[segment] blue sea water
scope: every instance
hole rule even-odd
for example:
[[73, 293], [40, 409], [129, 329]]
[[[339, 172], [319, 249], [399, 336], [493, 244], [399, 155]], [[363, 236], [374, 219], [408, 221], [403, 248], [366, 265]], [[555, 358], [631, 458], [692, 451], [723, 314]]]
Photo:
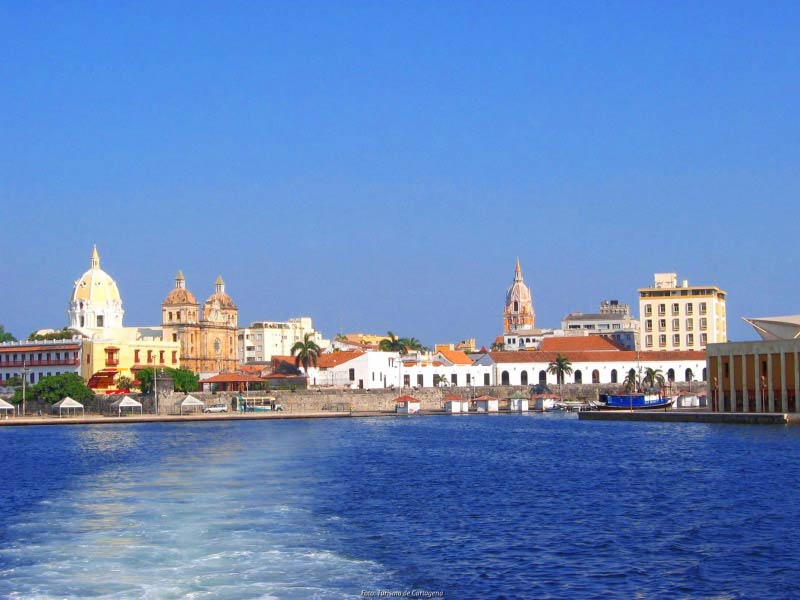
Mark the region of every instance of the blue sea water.
[[800, 520], [800, 428], [578, 421], [573, 415], [463, 416], [0, 428], [0, 598], [64, 598], [331, 599], [364, 597], [379, 591], [455, 599], [608, 598], [791, 598], [800, 596], [800, 546], [795, 529]]

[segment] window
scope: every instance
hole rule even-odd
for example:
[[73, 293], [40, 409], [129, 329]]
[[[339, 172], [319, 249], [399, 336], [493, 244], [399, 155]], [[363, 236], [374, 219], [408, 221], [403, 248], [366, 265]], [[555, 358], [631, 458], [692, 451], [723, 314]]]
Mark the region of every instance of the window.
[[168, 313], [168, 320], [171, 322], [173, 319], [173, 314], [170, 310]]
[[451, 383], [455, 386], [457, 386], [457, 382], [458, 378], [457, 379], [457, 374], [453, 373], [452, 375], [451, 373]]
[[659, 331], [665, 331], [666, 327], [666, 319], [660, 319], [659, 322]]
[[652, 306], [651, 304], [647, 304], [644, 306], [644, 310], [645, 316], [651, 316], [652, 314]]
[[699, 311], [701, 315], [705, 315], [707, 312], [707, 304], [706, 302], [703, 302], [699, 303]]
[[417, 377], [417, 384], [419, 387], [423, 387], [423, 376], [422, 374], [418, 374]]
[[466, 382], [467, 386], [471, 385], [471, 374], [468, 373], [466, 376]]
[[693, 303], [687, 303], [686, 306], [686, 314], [688, 315], [692, 315], [693, 313]]
[[164, 351], [162, 350], [160, 351], [159, 352], [159, 362], [162, 364], [164, 364]]
[[645, 330], [648, 331], [652, 331], [652, 321], [651, 319], [647, 319], [645, 322]]
[[351, 381], [355, 381], [355, 370], [356, 369], [352, 368], [350, 369], [349, 370], [349, 380]]
[[653, 336], [651, 335], [647, 335], [645, 338], [645, 345], [648, 347], [652, 347], [653, 343]]
[[101, 328], [104, 327], [104, 318], [102, 315], [98, 315], [97, 318], [97, 327]]
[[659, 346], [662, 347], [666, 347], [666, 335], [662, 335], [664, 334], [660, 335], [659, 336]]
[[659, 316], [662, 316], [666, 314], [666, 305], [664, 304], [659, 304], [658, 308], [658, 312]]
[[680, 313], [680, 305], [677, 303], [673, 303], [672, 306], [672, 315], [679, 315]]
[[673, 334], [672, 339], [672, 345], [675, 346], [680, 346], [680, 335], [678, 334]]
[[177, 351], [172, 350], [172, 364], [177, 364]]
[[703, 333], [701, 335], [701, 345], [705, 346], [707, 343], [707, 334]]
[[600, 383], [600, 376], [599, 371], [595, 369], [595, 370], [592, 371], [592, 384], [596, 384]]
[[687, 334], [686, 337], [686, 345], [689, 346], [693, 346], [694, 344], [694, 338], [693, 334]]
[[673, 320], [672, 318], [672, 330], [674, 331], [679, 330], [680, 326], [680, 321], [678, 318], [674, 318]]
[[484, 384], [485, 386], [489, 386], [490, 384], [490, 375], [489, 373], [485, 373], [484, 376]]
[[690, 331], [693, 330], [693, 319], [688, 317], [685, 321], [685, 326], [686, 330]]
[[611, 383], [618, 383], [618, 374], [616, 369], [612, 369], [611, 374]]
[[701, 317], [703, 318], [700, 318], [700, 322], [699, 325], [701, 330], [706, 330], [707, 328], [707, 320], [705, 317]]

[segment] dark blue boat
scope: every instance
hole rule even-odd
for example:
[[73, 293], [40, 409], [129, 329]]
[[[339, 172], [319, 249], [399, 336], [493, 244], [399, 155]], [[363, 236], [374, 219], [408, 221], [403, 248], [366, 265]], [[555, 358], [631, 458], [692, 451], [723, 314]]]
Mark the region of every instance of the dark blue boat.
[[675, 397], [667, 397], [656, 394], [647, 394], [640, 393], [636, 394], [600, 394], [599, 401], [592, 404], [593, 408], [601, 410], [633, 410], [664, 409], [669, 408], [675, 401]]

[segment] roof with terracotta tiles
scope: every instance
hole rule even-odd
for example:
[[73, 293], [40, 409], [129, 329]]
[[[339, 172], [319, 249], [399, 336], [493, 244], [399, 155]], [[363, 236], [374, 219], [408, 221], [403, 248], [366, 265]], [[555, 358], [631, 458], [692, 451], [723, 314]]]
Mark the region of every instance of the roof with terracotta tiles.
[[404, 403], [411, 402], [418, 403], [421, 401], [411, 396], [405, 395], [395, 399], [396, 404], [397, 403]]
[[563, 352], [568, 351], [619, 351], [620, 347], [606, 337], [596, 335], [586, 336], [550, 337], [542, 339], [540, 350], [545, 351]]
[[469, 358], [465, 352], [458, 350], [441, 349], [437, 352], [444, 358], [455, 365], [473, 365], [473, 360]]
[[335, 352], [320, 354], [317, 360], [317, 367], [321, 369], [329, 369], [350, 361], [363, 355], [364, 351], [338, 351], [340, 352]]

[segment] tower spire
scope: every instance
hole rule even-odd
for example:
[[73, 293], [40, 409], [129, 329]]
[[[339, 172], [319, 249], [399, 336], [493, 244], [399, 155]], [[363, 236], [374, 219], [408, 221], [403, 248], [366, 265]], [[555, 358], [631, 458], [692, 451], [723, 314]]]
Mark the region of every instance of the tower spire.
[[100, 261], [99, 254], [97, 250], [96, 243], [93, 247], [93, 250], [91, 258], [91, 269], [100, 269]]
[[520, 262], [518, 256], [516, 260], [515, 277], [515, 281], [522, 281], [522, 276]]

